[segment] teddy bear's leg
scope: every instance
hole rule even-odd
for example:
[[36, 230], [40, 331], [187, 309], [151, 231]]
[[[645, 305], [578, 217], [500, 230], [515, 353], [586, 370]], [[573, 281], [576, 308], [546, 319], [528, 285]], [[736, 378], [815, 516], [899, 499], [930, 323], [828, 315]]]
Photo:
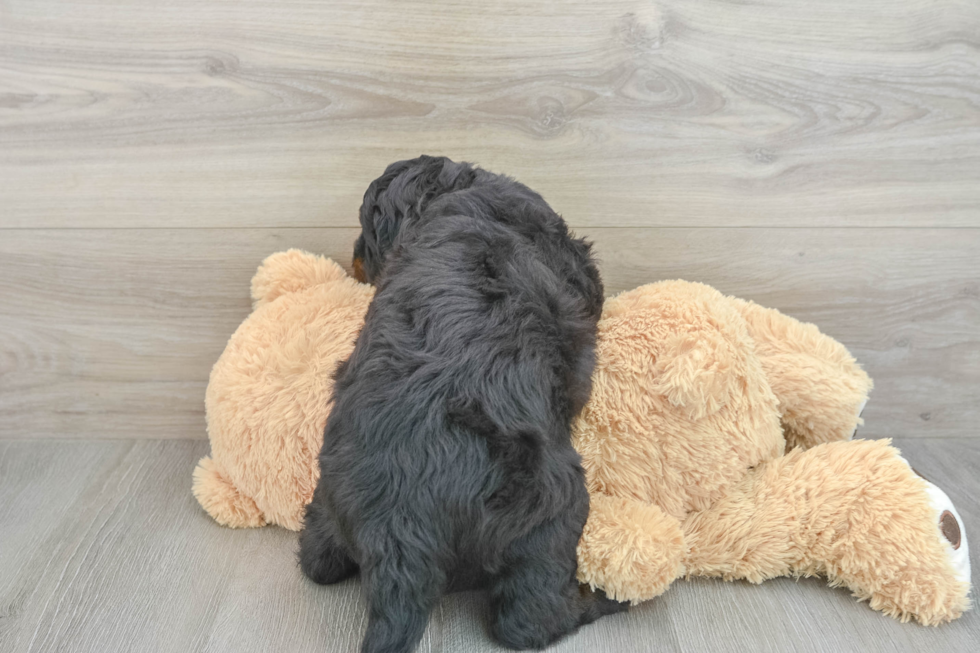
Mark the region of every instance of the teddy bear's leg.
[[733, 298], [733, 302], [745, 317], [759, 357], [777, 398], [788, 449], [795, 447], [809, 448], [821, 443], [851, 439], [862, 421], [860, 416], [873, 385], [871, 380], [841, 343], [820, 332], [816, 326], [800, 322], [773, 309], [764, 308], [752, 302]]
[[619, 601], [639, 602], [659, 595], [683, 572], [682, 561], [686, 551], [684, 538], [679, 522], [656, 506], [630, 498], [614, 497], [593, 493], [590, 497], [590, 512], [577, 549], [579, 581], [601, 589], [610, 597]]
[[744, 579], [755, 582], [782, 575], [826, 575], [832, 585], [844, 585], [873, 608], [905, 621], [913, 617], [924, 624], [937, 624], [958, 617], [969, 605], [969, 572], [962, 562], [966, 546], [961, 522], [946, 498], [935, 503], [933, 489], [915, 474], [888, 440], [826, 443], [805, 451], [800, 448], [757, 467], [723, 499], [706, 511], [690, 515], [683, 526], [692, 551], [685, 561], [689, 574]]
[[234, 528], [261, 527], [266, 525], [266, 521], [262, 513], [252, 499], [240, 493], [210, 457], [204, 457], [199, 462], [193, 473], [193, 482], [192, 491], [202, 507], [220, 524]]
[[253, 300], [253, 309], [273, 300], [282, 294], [299, 291], [316, 285], [347, 278], [347, 274], [341, 266], [330, 259], [295, 249], [290, 249], [283, 252], [278, 252], [267, 257], [259, 267], [251, 282], [251, 293]]

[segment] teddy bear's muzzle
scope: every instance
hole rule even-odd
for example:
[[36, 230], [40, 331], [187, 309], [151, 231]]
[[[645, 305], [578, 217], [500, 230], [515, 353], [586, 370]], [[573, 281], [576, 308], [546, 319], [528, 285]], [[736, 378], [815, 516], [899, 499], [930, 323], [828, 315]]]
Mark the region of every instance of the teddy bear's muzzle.
[[927, 490], [936, 518], [937, 529], [947, 546], [948, 556], [959, 580], [969, 583], [971, 578], [971, 573], [968, 542], [961, 518], [952, 502], [943, 490], [926, 480], [928, 486]]
[[964, 553], [955, 555], [954, 565], [961, 573], [965, 580], [970, 581], [970, 569], [967, 543], [965, 533], [959, 516], [949, 497], [926, 477], [910, 465], [913, 472], [928, 484], [928, 491], [932, 504], [938, 515], [937, 525], [942, 536], [949, 544], [954, 552], [959, 552], [962, 547]]

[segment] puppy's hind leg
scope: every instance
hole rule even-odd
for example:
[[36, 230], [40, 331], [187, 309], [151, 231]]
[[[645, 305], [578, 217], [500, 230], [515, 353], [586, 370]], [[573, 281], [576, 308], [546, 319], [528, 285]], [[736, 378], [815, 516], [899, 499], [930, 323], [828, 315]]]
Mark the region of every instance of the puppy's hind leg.
[[629, 605], [608, 599], [602, 591], [594, 592], [586, 585], [579, 585], [576, 579], [576, 541], [581, 529], [574, 530], [566, 519], [558, 518], [542, 525], [510, 546], [506, 556], [506, 568], [492, 581], [491, 596], [494, 611], [493, 636], [504, 645], [517, 650], [543, 648], [602, 616], [626, 610]]
[[369, 610], [369, 620], [360, 653], [409, 653], [414, 650], [421, 639], [427, 626], [429, 615], [443, 593], [445, 586], [445, 574], [419, 557], [396, 546], [383, 556], [374, 559], [374, 564], [367, 565], [361, 570], [367, 591]]
[[304, 574], [318, 584], [331, 584], [339, 582], [355, 574], [358, 568], [354, 560], [348, 555], [347, 550], [340, 538], [334, 520], [327, 510], [315, 500], [307, 506], [303, 530], [300, 535], [300, 565]]

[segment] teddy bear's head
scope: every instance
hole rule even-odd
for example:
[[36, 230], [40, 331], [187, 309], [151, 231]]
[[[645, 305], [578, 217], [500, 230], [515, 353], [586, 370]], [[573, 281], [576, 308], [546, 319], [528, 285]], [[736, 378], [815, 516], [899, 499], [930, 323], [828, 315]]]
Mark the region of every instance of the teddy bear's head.
[[320, 469], [316, 461], [329, 408], [334, 369], [350, 354], [375, 289], [355, 281], [334, 261], [291, 249], [268, 257], [252, 279], [253, 311], [231, 337], [222, 355], [212, 369], [205, 399], [208, 432], [212, 448], [211, 457], [203, 460], [195, 474], [195, 494], [214, 519], [229, 526], [258, 526], [272, 522], [297, 531], [301, 527], [302, 509], [311, 497]]

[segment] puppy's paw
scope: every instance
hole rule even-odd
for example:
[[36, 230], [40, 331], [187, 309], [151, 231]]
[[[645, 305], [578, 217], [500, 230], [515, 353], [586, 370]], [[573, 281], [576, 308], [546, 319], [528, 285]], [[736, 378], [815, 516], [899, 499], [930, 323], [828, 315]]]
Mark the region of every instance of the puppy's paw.
[[599, 613], [603, 616], [628, 611], [631, 605], [629, 602], [620, 602], [608, 597], [604, 591], [600, 589], [594, 590], [596, 603]]

